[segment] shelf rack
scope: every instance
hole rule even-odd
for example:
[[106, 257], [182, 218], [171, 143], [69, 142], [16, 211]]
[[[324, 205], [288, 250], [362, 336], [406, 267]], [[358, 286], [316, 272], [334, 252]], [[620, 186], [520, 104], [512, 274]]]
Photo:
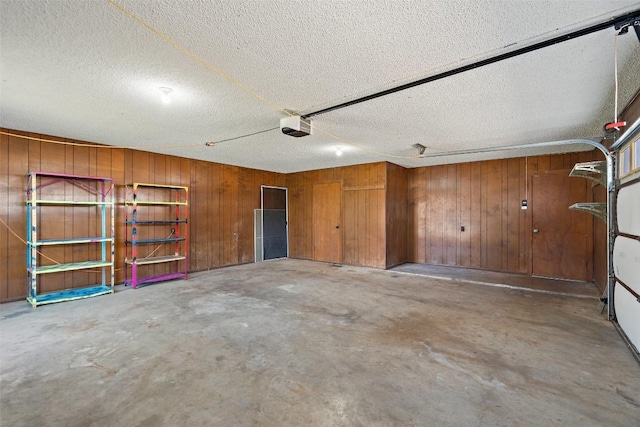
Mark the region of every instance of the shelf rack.
[[581, 177], [592, 181], [605, 187], [606, 187], [606, 182], [607, 168], [606, 161], [593, 161], [589, 162], [576, 163], [568, 176], [577, 177]]
[[607, 219], [607, 203], [601, 202], [591, 202], [589, 203], [576, 203], [570, 206], [569, 205], [569, 209], [574, 210], [590, 213], [601, 220], [606, 221]]
[[[125, 264], [128, 268], [125, 274], [125, 285], [131, 285], [135, 290], [139, 285], [175, 279], [187, 279], [188, 273], [188, 187], [184, 186], [156, 184], [134, 183], [127, 185], [126, 214], [125, 224], [126, 234], [126, 247]], [[164, 264], [170, 266], [164, 269], [170, 271], [159, 274], [141, 275], [140, 267], [145, 266], [149, 267]], [[153, 256], [159, 249], [163, 249], [160, 255]], [[158, 229], [165, 234], [158, 237]], [[127, 275], [129, 266], [131, 270], [131, 277]], [[161, 219], [150, 218], [160, 215]]]
[[[26, 223], [27, 251], [26, 255], [27, 277], [27, 300], [34, 308], [40, 305], [84, 298], [113, 293], [114, 281], [114, 201], [114, 183], [112, 178], [33, 171], [27, 175], [26, 192], [27, 196]], [[83, 237], [76, 237], [65, 239], [39, 239], [39, 220], [47, 206], [75, 206], [88, 208], [95, 207], [99, 211], [101, 236]], [[98, 285], [44, 293], [39, 291], [38, 279], [43, 274], [51, 274], [88, 269], [100, 269], [101, 281]], [[45, 246], [64, 245], [83, 245], [100, 244], [101, 259], [67, 263], [42, 264], [40, 249]], [[70, 183], [86, 192], [90, 200], [70, 200], [67, 192], [59, 190], [59, 184]]]
[[[583, 178], [587, 179], [606, 188], [607, 166], [606, 161], [592, 161], [588, 162], [576, 163], [568, 176]], [[607, 203], [591, 202], [581, 202], [569, 206], [569, 209], [590, 213], [600, 220], [607, 222]]]

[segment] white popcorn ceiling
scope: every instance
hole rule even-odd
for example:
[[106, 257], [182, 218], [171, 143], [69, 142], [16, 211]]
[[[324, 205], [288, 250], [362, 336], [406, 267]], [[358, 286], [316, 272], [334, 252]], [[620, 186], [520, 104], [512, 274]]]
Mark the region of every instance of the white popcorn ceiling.
[[[614, 118], [614, 28], [312, 118], [315, 134], [301, 138], [285, 137], [279, 129], [206, 147], [205, 142], [218, 141], [277, 127], [284, 114], [279, 108], [308, 113], [567, 32], [640, 8], [638, 1], [581, 0], [525, 1], [468, 0], [464, 1], [318, 0], [226, 0], [222, 1], [122, 0], [118, 3], [186, 50], [180, 50], [107, 1], [53, 0], [27, 1], [1, 0], [0, 5], [0, 126], [8, 128], [284, 173], [385, 160], [408, 167], [575, 150], [587, 147], [523, 150], [474, 155], [417, 159], [416, 142], [427, 147], [427, 153], [602, 136], [602, 126]], [[619, 108], [625, 107], [640, 87], [640, 43], [632, 31], [618, 38]], [[171, 105], [160, 102], [160, 86], [173, 88]], [[335, 146], [343, 147], [343, 156], [335, 157]]]

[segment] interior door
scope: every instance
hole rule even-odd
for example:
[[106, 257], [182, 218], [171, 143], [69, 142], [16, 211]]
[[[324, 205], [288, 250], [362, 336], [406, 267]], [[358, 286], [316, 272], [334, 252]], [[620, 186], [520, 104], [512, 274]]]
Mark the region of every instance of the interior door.
[[262, 259], [265, 260], [288, 257], [288, 196], [286, 188], [263, 186], [261, 188], [262, 193], [261, 198], [262, 214], [260, 227], [261, 231], [262, 255]]
[[313, 260], [320, 261], [342, 263], [342, 240], [341, 217], [342, 208], [341, 185], [340, 181], [334, 183], [318, 184], [314, 184], [313, 191]]
[[569, 206], [577, 202], [587, 202], [587, 180], [568, 177], [568, 170], [566, 174], [549, 174], [533, 175], [532, 181], [532, 271], [534, 276], [588, 281], [592, 279], [592, 274], [589, 270], [590, 239], [592, 217], [587, 213], [569, 210]]

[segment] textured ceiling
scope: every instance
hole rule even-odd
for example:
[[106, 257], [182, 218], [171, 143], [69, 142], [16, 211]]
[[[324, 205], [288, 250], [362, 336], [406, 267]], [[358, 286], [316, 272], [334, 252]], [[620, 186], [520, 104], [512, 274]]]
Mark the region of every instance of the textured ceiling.
[[[278, 127], [284, 109], [307, 113], [571, 31], [640, 8], [638, 1], [485, 1], [300, 0], [151, 1], [121, 0], [115, 5], [108, 1], [52, 0], [26, 1], [0, 0], [0, 126], [70, 138], [280, 172], [290, 172], [385, 160], [409, 167], [548, 152], [537, 149], [417, 160], [414, 144], [426, 145], [428, 153], [602, 136], [602, 126], [614, 117], [614, 32], [613, 28], [377, 99], [313, 117], [314, 134], [300, 139], [284, 135], [277, 129], [207, 147], [204, 142], [219, 141]], [[640, 43], [632, 32], [618, 38], [619, 108], [624, 107], [640, 87]], [[160, 86], [173, 88], [171, 105], [160, 102]], [[335, 146], [343, 147], [343, 157], [334, 156]]]

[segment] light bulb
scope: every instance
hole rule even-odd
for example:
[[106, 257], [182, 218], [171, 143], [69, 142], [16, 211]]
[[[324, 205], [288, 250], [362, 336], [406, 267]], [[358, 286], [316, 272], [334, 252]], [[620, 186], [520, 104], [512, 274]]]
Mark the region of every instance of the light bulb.
[[162, 102], [165, 104], [169, 104], [171, 101], [170, 94], [172, 93], [172, 89], [167, 87], [160, 87], [159, 89], [163, 94], [161, 97]]
[[340, 157], [343, 154], [342, 149], [341, 147], [336, 147], [336, 156]]

